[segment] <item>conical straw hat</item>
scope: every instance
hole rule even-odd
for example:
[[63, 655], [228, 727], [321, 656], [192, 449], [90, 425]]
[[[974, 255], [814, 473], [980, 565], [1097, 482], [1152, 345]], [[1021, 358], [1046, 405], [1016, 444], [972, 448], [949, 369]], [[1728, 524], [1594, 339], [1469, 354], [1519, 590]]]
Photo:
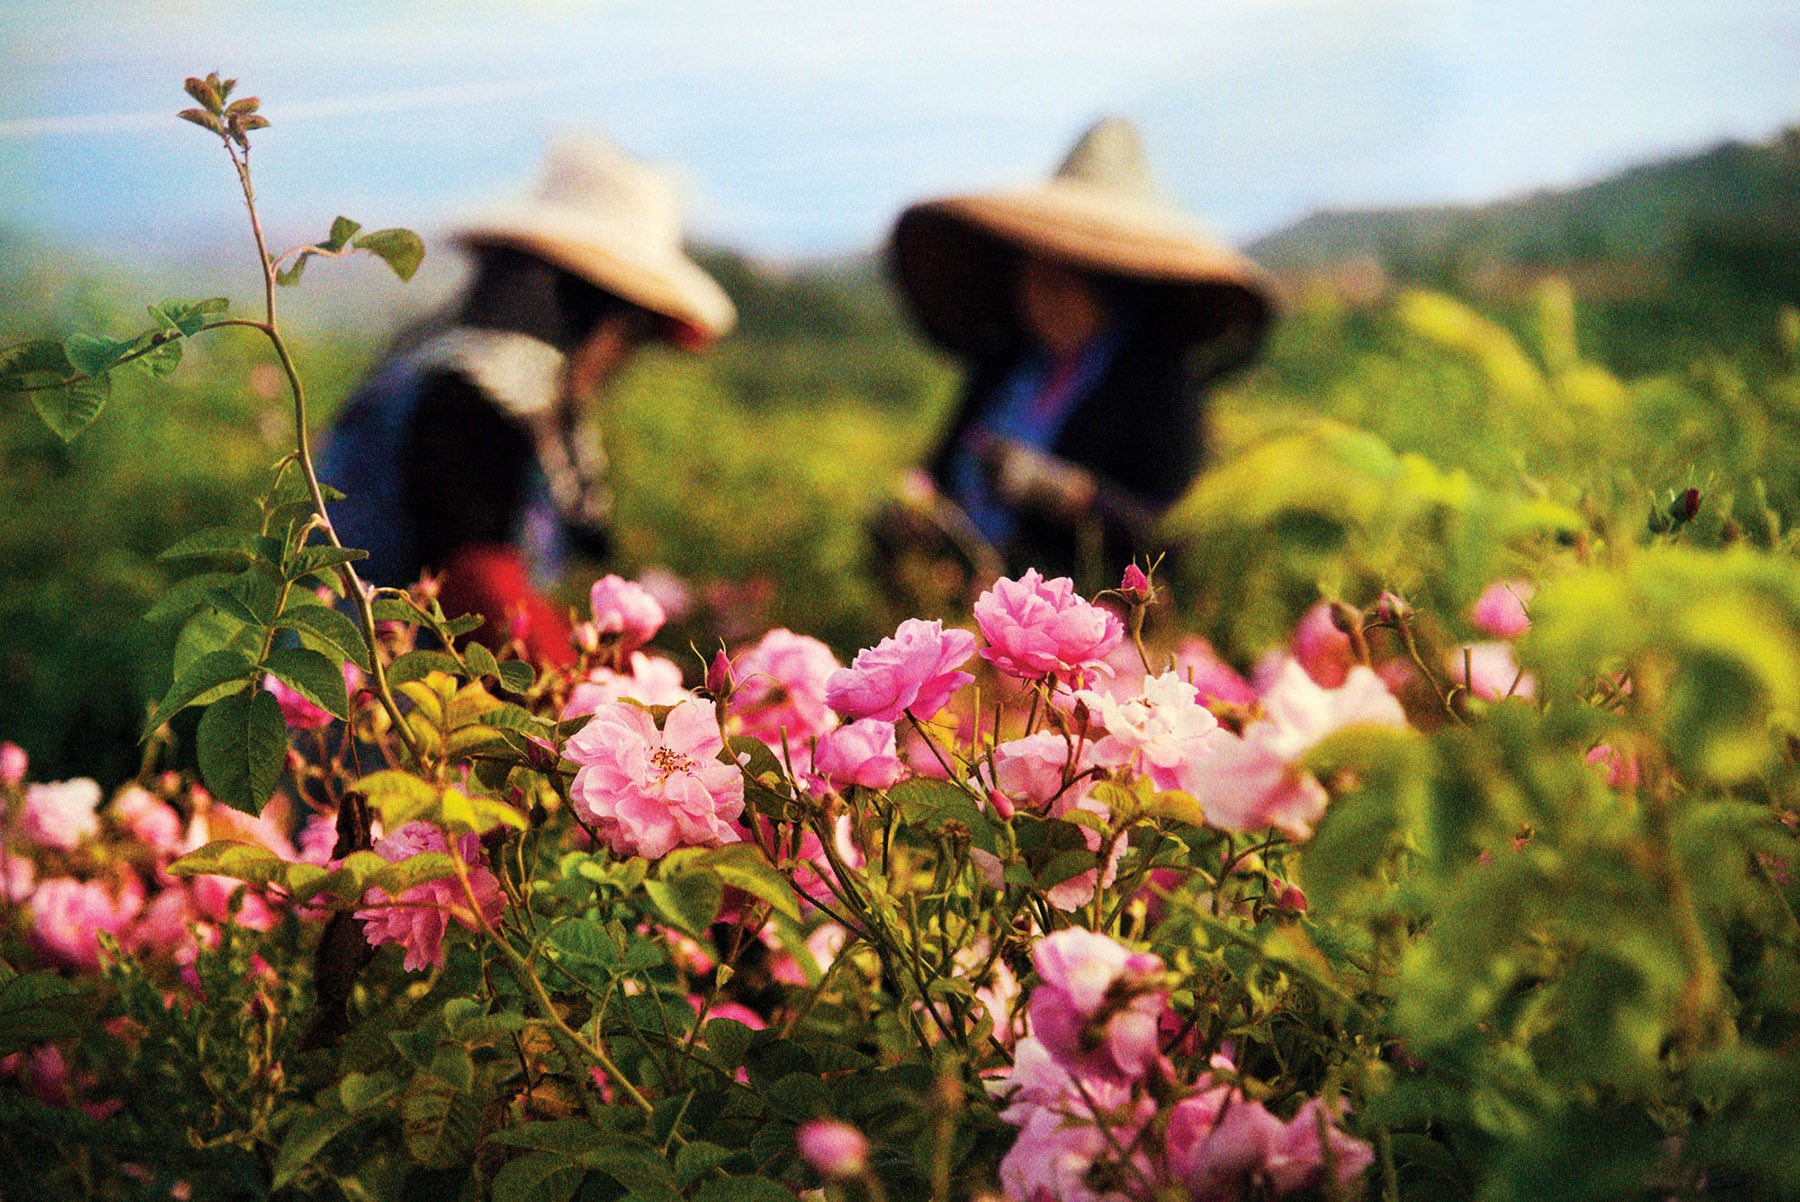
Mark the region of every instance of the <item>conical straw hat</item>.
[[705, 341], [725, 335], [736, 323], [736, 308], [718, 284], [683, 252], [679, 192], [674, 177], [660, 168], [631, 159], [612, 145], [591, 136], [563, 139], [550, 147], [533, 192], [525, 198], [478, 215], [454, 233], [468, 245], [501, 245], [523, 250], [646, 309], [672, 319]]
[[889, 261], [901, 291], [928, 337], [955, 353], [983, 353], [1001, 348], [1016, 336], [1012, 280], [1022, 251], [1101, 275], [1140, 283], [1151, 291], [1147, 318], [1178, 343], [1217, 343], [1226, 366], [1253, 354], [1271, 314], [1272, 291], [1262, 270], [1180, 209], [1151, 176], [1137, 131], [1127, 120], [1114, 117], [1100, 120], [1083, 135], [1050, 180], [1029, 188], [934, 199], [908, 207], [897, 221]]

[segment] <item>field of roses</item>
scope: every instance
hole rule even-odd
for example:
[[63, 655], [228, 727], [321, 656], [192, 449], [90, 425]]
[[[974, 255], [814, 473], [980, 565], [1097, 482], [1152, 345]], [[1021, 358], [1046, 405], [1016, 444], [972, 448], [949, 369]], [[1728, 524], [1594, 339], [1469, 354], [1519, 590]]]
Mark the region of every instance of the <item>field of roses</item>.
[[[366, 588], [311, 466], [305, 364], [276, 319], [276, 287], [296, 257], [372, 253], [410, 276], [417, 239], [344, 221], [315, 245], [262, 256], [263, 307], [163, 300], [139, 336], [36, 339], [0, 349], [0, 399], [71, 439], [228, 327], [257, 340], [275, 384], [259, 402], [294, 438], [263, 482], [254, 520], [191, 532], [163, 554], [178, 575], [151, 615], [174, 635], [168, 682], [143, 723], [142, 768], [118, 787], [38, 772], [21, 746], [0, 742], [0, 1197], [763, 1200], [1758, 1199], [1800, 1196], [1790, 1125], [1800, 1086], [1800, 573], [1794, 564], [1800, 383], [1790, 363], [1691, 365], [1667, 377], [1625, 382], [1578, 356], [1567, 294], [1549, 286], [1510, 327], [1436, 294], [1405, 293], [1377, 314], [1303, 306], [1253, 395], [1228, 394], [1219, 413], [1225, 458], [1169, 519], [1184, 553], [1099, 583], [1022, 574], [988, 582], [968, 613], [899, 615], [849, 654], [784, 625], [743, 631], [661, 565], [603, 577], [586, 594], [570, 668], [468, 640], [479, 619], [444, 612], [429, 578], [405, 590]], [[219, 137], [256, 215], [247, 159], [259, 107], [216, 77], [189, 81], [189, 120]]]

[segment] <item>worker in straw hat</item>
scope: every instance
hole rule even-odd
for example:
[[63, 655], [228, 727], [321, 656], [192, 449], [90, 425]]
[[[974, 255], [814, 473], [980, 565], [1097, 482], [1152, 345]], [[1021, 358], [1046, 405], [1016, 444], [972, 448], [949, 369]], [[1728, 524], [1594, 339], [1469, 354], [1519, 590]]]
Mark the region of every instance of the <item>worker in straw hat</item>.
[[1025, 189], [946, 197], [913, 205], [900, 216], [891, 240], [890, 267], [906, 304], [929, 339], [965, 362], [962, 397], [927, 471], [910, 481], [905, 503], [890, 507], [875, 529], [890, 565], [904, 560], [905, 530], [932, 527], [977, 575], [992, 566], [982, 548], [996, 548], [1008, 569], [1075, 575], [1089, 588], [1116, 581], [1125, 563], [1156, 548], [1156, 519], [1187, 489], [1205, 458], [1204, 389], [1211, 380], [1254, 355], [1271, 315], [1270, 291], [1260, 270], [1179, 210], [1152, 181], [1135, 128], [1120, 118], [1106, 118], [1087, 130], [1050, 180]]
[[331, 517], [344, 544], [369, 550], [366, 576], [377, 585], [403, 587], [427, 572], [441, 573], [446, 613], [479, 612], [489, 620], [476, 636], [492, 644], [521, 636], [534, 657], [559, 663], [571, 658], [568, 620], [537, 591], [559, 574], [570, 549], [601, 558], [608, 548], [610, 501], [605, 460], [596, 439], [582, 434], [581, 410], [639, 345], [654, 339], [699, 349], [729, 331], [736, 318], [726, 293], [683, 252], [677, 191], [670, 175], [597, 140], [580, 137], [552, 146], [531, 195], [473, 219], [455, 234], [475, 259], [470, 280], [446, 325], [380, 365], [345, 409], [323, 458], [321, 476], [347, 495], [331, 505]]

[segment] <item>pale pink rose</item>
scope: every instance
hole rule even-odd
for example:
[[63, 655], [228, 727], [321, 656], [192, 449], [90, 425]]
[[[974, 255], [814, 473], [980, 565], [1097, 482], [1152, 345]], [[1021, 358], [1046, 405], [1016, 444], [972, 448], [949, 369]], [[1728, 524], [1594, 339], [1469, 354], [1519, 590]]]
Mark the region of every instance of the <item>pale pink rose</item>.
[[593, 585], [590, 594], [594, 625], [601, 636], [617, 636], [622, 654], [628, 654], [650, 641], [665, 622], [666, 616], [663, 607], [644, 587], [615, 575], [607, 575]]
[[29, 762], [27, 754], [22, 747], [9, 741], [0, 741], [0, 786], [15, 787], [23, 782], [28, 770]]
[[[1324, 1183], [1326, 1172], [1325, 1146], [1329, 1145], [1334, 1180], [1342, 1192], [1369, 1168], [1374, 1158], [1370, 1144], [1343, 1133], [1330, 1109], [1320, 1098], [1310, 1098], [1284, 1127], [1270, 1154], [1265, 1173], [1275, 1192], [1285, 1194], [1318, 1187]], [[1320, 1141], [1321, 1118], [1326, 1132], [1326, 1145]]]
[[841, 1181], [863, 1176], [868, 1170], [869, 1145], [867, 1138], [855, 1127], [834, 1119], [815, 1119], [802, 1124], [796, 1132], [796, 1145], [802, 1159], [823, 1178], [829, 1181]]
[[812, 772], [836, 791], [855, 784], [872, 789], [887, 789], [907, 778], [908, 771], [897, 755], [895, 729], [892, 723], [871, 719], [861, 719], [819, 736], [812, 754]]
[[1254, 705], [1258, 693], [1244, 677], [1219, 658], [1209, 641], [1191, 636], [1176, 647], [1175, 674], [1195, 686], [1200, 703], [1208, 706], [1219, 703], [1243, 706]]
[[335, 812], [311, 813], [301, 831], [297, 857], [298, 861], [323, 867], [331, 863], [338, 839], [337, 816]]
[[36, 866], [30, 859], [0, 851], [0, 889], [9, 901], [20, 902], [29, 896], [36, 887]]
[[1171, 1175], [1189, 1190], [1196, 1202], [1234, 1202], [1249, 1195], [1250, 1186], [1264, 1180], [1268, 1162], [1285, 1137], [1284, 1125], [1259, 1102], [1248, 1099], [1238, 1089], [1216, 1084], [1177, 1103], [1171, 1110], [1164, 1151]]
[[188, 877], [186, 883], [193, 910], [199, 915], [218, 923], [232, 922], [243, 928], [260, 931], [271, 930], [278, 920], [277, 913], [256, 889], [234, 878], [211, 874]]
[[1105, 659], [1123, 640], [1124, 628], [1115, 614], [1078, 596], [1069, 577], [1046, 580], [1034, 569], [1028, 569], [1019, 580], [1000, 579], [977, 599], [973, 613], [987, 644], [980, 653], [1002, 673], [1026, 679], [1106, 673]]
[[1273, 826], [1296, 841], [1309, 838], [1328, 801], [1325, 790], [1299, 763], [1312, 748], [1336, 731], [1360, 724], [1405, 728], [1405, 714], [1377, 674], [1360, 664], [1349, 671], [1339, 689], [1323, 689], [1294, 660], [1287, 660], [1273, 673], [1274, 679], [1262, 700], [1263, 715], [1246, 726], [1241, 737], [1227, 737], [1212, 744], [1206, 757], [1188, 778], [1190, 791], [1202, 804], [1208, 825], [1224, 830], [1251, 831]]
[[574, 809], [618, 855], [656, 859], [681, 846], [719, 846], [741, 840], [734, 823], [744, 808], [744, 784], [740, 769], [717, 758], [724, 745], [712, 700], [689, 700], [671, 708], [659, 732], [648, 710], [624, 701], [601, 706], [586, 726], [570, 739], [564, 754], [581, 767], [570, 789]]
[[198, 945], [189, 924], [197, 917], [191, 910], [187, 892], [180, 888], [165, 888], [157, 893], [137, 915], [124, 943], [135, 952], [172, 957], [179, 951]]
[[1535, 585], [1522, 579], [1493, 582], [1471, 607], [1470, 618], [1473, 625], [1485, 633], [1499, 639], [1512, 640], [1523, 634], [1531, 624], [1526, 608], [1535, 593]]
[[1168, 997], [1160, 958], [1148, 953], [1136, 953], [1106, 936], [1078, 928], [1068, 928], [1043, 937], [1032, 950], [1032, 961], [1041, 981], [1030, 997], [1028, 1012], [1033, 1036], [1068, 1070], [1082, 1077], [1135, 1080], [1149, 1071], [1158, 1058], [1157, 1024]]
[[282, 828], [289, 816], [286, 800], [281, 794], [272, 798], [261, 814], [253, 815], [224, 805], [212, 804], [202, 791], [196, 789], [196, 810], [183, 843], [183, 851], [193, 851], [210, 841], [229, 840], [260, 845], [283, 859], [292, 860], [297, 858], [294, 846]]
[[1535, 697], [1536, 683], [1533, 675], [1521, 671], [1510, 644], [1503, 642], [1485, 642], [1452, 649], [1446, 656], [1446, 664], [1452, 684], [1466, 686], [1474, 697], [1489, 701], [1498, 701], [1510, 697], [1529, 699]]
[[834, 672], [827, 681], [827, 703], [846, 719], [872, 718], [895, 723], [907, 712], [924, 721], [940, 711], [954, 692], [974, 679], [971, 674], [956, 670], [975, 652], [975, 635], [962, 629], [944, 629], [941, 622], [909, 619], [901, 623], [894, 635], [859, 653], [850, 667]]
[[404, 970], [417, 971], [428, 966], [442, 967], [445, 962], [442, 942], [451, 918], [472, 931], [500, 921], [505, 901], [496, 877], [480, 860], [480, 841], [473, 833], [464, 834], [453, 848], [444, 833], [427, 822], [412, 822], [372, 844], [374, 852], [395, 863], [429, 852], [451, 852], [463, 861], [480, 918], [469, 907], [469, 898], [456, 878], [442, 879], [412, 887], [395, 899], [379, 888], [370, 889], [363, 898], [366, 908], [356, 911], [356, 917], [364, 922], [364, 935], [370, 947], [395, 942], [405, 947]]
[[1191, 776], [1202, 769], [1210, 749], [1233, 738], [1199, 700], [1197, 688], [1174, 671], [1145, 680], [1140, 697], [1124, 701], [1091, 690], [1077, 694], [1087, 703], [1094, 720], [1107, 733], [1094, 747], [1094, 761], [1109, 768], [1147, 775], [1159, 790], [1188, 789]]
[[61, 850], [72, 850], [85, 838], [96, 836], [100, 830], [100, 821], [96, 811], [101, 799], [101, 789], [96, 781], [85, 777], [61, 782], [32, 784], [26, 786], [23, 810], [23, 832], [28, 839], [39, 846]]
[[109, 816], [141, 843], [159, 855], [172, 857], [180, 854], [183, 844], [183, 824], [179, 814], [171, 807], [140, 786], [130, 785], [114, 796], [108, 811]]
[[[1028, 1036], [1018, 1042], [1011, 1073], [993, 1086], [1009, 1103], [1000, 1118], [1021, 1130], [998, 1169], [1007, 1198], [1022, 1202], [1126, 1202], [1140, 1195], [1095, 1185], [1096, 1179], [1156, 1181], [1155, 1169], [1138, 1135], [1156, 1108], [1147, 1095], [1133, 1099], [1129, 1082], [1111, 1079], [1084, 1079], [1080, 1085], [1038, 1039]], [[1130, 1149], [1130, 1169], [1117, 1163], [1120, 1149]], [[1095, 1174], [1094, 1167], [1110, 1160], [1112, 1172]]]
[[660, 566], [650, 566], [639, 574], [637, 583], [663, 610], [668, 621], [678, 622], [692, 612], [695, 602], [693, 591], [681, 577], [670, 569]]
[[1326, 688], [1339, 688], [1356, 662], [1350, 638], [1334, 623], [1330, 602], [1320, 602], [1306, 612], [1294, 630], [1291, 642], [1291, 655], [1317, 684]]
[[819, 640], [777, 627], [736, 657], [731, 669], [736, 686], [731, 695], [727, 711], [744, 733], [779, 749], [784, 734], [791, 747], [835, 728], [838, 720], [826, 701], [827, 680], [843, 667], [829, 648]]
[[98, 937], [101, 932], [122, 938], [131, 920], [143, 906], [143, 888], [133, 875], [116, 895], [101, 881], [79, 881], [70, 877], [57, 877], [42, 881], [29, 899], [31, 914], [30, 940], [47, 959], [64, 966], [87, 971], [98, 971], [100, 952]]
[[1640, 764], [1637, 756], [1622, 754], [1609, 744], [1601, 743], [1590, 749], [1585, 758], [1587, 763], [1600, 766], [1604, 769], [1607, 785], [1616, 790], [1628, 790], [1636, 788], [1640, 780]]
[[564, 721], [591, 714], [603, 705], [622, 700], [636, 701], [644, 705], [675, 705], [693, 696], [685, 687], [680, 666], [667, 658], [634, 651], [629, 656], [630, 671], [624, 674], [605, 667], [592, 668], [586, 679], [574, 685], [561, 716]]
[[[1129, 841], [1122, 838], [1113, 841], [1103, 876], [1098, 866], [1059, 882], [1044, 891], [1045, 899], [1055, 908], [1066, 913], [1082, 909], [1092, 902], [1096, 889], [1109, 887], [1115, 882], [1119, 865], [1127, 849]], [[1081, 826], [1081, 834], [1090, 851], [1098, 855], [1102, 846], [1102, 835], [1091, 827]], [[1103, 818], [1111, 817], [1107, 808], [1087, 797], [1077, 808], [1097, 814]]]
[[1040, 731], [1031, 735], [999, 744], [993, 751], [994, 787], [1011, 801], [1054, 817], [1061, 817], [1081, 803], [1091, 791], [1093, 778], [1085, 773], [1094, 763], [1094, 743], [1081, 742], [1079, 755], [1072, 741], [1052, 731]]

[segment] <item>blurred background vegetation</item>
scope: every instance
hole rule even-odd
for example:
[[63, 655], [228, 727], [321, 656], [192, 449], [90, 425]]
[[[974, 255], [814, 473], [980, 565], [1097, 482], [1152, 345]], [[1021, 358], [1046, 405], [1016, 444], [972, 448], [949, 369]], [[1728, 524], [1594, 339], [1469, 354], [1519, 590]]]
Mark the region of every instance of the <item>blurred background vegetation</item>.
[[[1247, 661], [1324, 591], [1363, 604], [1388, 586], [1454, 614], [1494, 573], [1527, 568], [1536, 544], [1645, 537], [1652, 512], [1688, 486], [1703, 491], [1703, 515], [1683, 532], [1688, 540], [1783, 542], [1800, 515], [1800, 130], [1637, 169], [1589, 187], [1479, 207], [1318, 214], [1250, 248], [1281, 279], [1289, 305], [1260, 366], [1220, 387], [1214, 409], [1219, 462], [1171, 520], [1190, 543], [1179, 569], [1182, 603], [1228, 653]], [[781, 624], [822, 635], [847, 656], [892, 626], [864, 573], [863, 516], [931, 446], [952, 398], [956, 373], [908, 330], [872, 258], [776, 269], [716, 250], [706, 260], [740, 305], [742, 330], [708, 357], [658, 352], [642, 356], [614, 389], [603, 426], [619, 489], [622, 574], [666, 565], [744, 628]], [[0, 733], [26, 746], [39, 779], [91, 773], [110, 783], [136, 772], [144, 706], [164, 687], [172, 632], [142, 618], [172, 577], [156, 552], [200, 527], [243, 519], [287, 433], [278, 380], [253, 338], [225, 332], [204, 338], [168, 383], [132, 377], [86, 435], [66, 447], [26, 409], [0, 411]], [[0, 343], [79, 330], [121, 332], [162, 296], [225, 291], [171, 286], [152, 264], [130, 272], [0, 234]], [[293, 328], [321, 429], [388, 336], [412, 313], [313, 312]]]

